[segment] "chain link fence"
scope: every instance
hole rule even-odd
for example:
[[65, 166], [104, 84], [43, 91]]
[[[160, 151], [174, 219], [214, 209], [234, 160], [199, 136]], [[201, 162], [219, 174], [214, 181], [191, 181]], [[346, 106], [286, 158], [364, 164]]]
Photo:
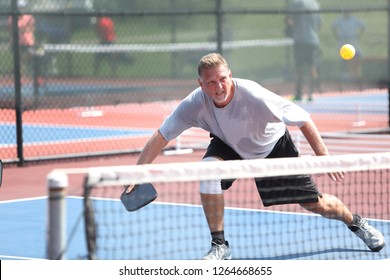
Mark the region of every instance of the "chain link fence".
[[[320, 11], [305, 10], [298, 12], [287, 9], [290, 0], [267, 1], [199, 0], [148, 0], [118, 1], [98, 0], [75, 1], [65, 0], [6, 1], [0, 0], [0, 111], [1, 117], [0, 156], [4, 162], [15, 162], [22, 166], [26, 161], [134, 152], [141, 150], [143, 142], [138, 139], [149, 135], [175, 106], [176, 102], [190, 93], [197, 85], [197, 63], [201, 56], [210, 52], [221, 52], [228, 60], [234, 76], [255, 80], [276, 93], [288, 97], [294, 96], [295, 84], [293, 41], [286, 25], [286, 18], [294, 14], [318, 14], [321, 18], [321, 26], [318, 32], [320, 42], [319, 69], [320, 85], [315, 90], [317, 94], [332, 93], [339, 95], [388, 87], [389, 2], [385, 0], [360, 1], [336, 0], [319, 1]], [[338, 54], [340, 42], [336, 35], [337, 22], [348, 13], [359, 20], [359, 36], [354, 42], [359, 52], [355, 65], [341, 60]], [[388, 105], [383, 104], [387, 113], [386, 121], [375, 120], [375, 126], [388, 127]], [[368, 100], [358, 106], [373, 106], [380, 101]], [[32, 43], [26, 42], [25, 32], [30, 32]], [[115, 37], [107, 33], [110, 26], [115, 29]]]

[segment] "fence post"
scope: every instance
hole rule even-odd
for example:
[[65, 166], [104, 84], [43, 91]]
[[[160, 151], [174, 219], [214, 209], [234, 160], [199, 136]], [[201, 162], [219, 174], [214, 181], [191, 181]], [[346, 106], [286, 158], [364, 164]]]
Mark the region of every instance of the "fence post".
[[217, 34], [216, 38], [217, 44], [217, 52], [221, 54], [223, 54], [223, 45], [222, 47], [223, 39], [223, 23], [224, 25], [223, 18], [222, 2], [221, 0], [217, 0], [216, 3], [216, 12], [217, 30]]
[[17, 0], [13, 0], [11, 3], [12, 11], [12, 40], [13, 44], [14, 76], [15, 100], [16, 126], [16, 134], [18, 166], [24, 166], [23, 142], [22, 119], [22, 115], [23, 107], [22, 103], [21, 82], [20, 60], [19, 41], [19, 31], [18, 27], [19, 13], [17, 4]]
[[65, 172], [63, 172], [54, 170], [47, 175], [48, 200], [47, 243], [47, 258], [54, 260], [65, 259], [66, 257], [65, 251], [66, 245], [66, 195], [68, 184], [68, 178]]
[[388, 102], [388, 127], [390, 127], [390, 0], [388, 0], [387, 11], [387, 20], [388, 24], [387, 25], [387, 33], [388, 39], [387, 37], [388, 42], [387, 53], [387, 84]]

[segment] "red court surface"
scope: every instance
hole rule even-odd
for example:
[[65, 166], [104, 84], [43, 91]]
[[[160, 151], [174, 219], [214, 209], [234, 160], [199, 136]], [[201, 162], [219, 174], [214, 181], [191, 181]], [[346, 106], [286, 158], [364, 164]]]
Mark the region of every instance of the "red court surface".
[[[23, 116], [23, 122], [30, 124], [52, 124], [108, 127], [128, 127], [156, 129], [175, 107], [178, 101], [159, 102], [119, 105], [115, 107], [97, 107], [92, 109], [103, 112], [103, 116], [93, 117], [83, 117], [82, 113], [87, 109], [83, 108], [77, 108], [62, 110], [54, 109], [31, 111], [26, 111]], [[120, 165], [131, 165], [136, 163], [138, 153], [120, 156], [100, 157], [73, 160], [51, 161], [35, 164], [31, 163], [24, 167], [6, 166], [4, 170], [3, 183], [0, 193], [0, 200], [5, 200], [43, 196], [47, 195], [46, 182], [46, 176], [51, 170], [59, 168], [71, 168]], [[65, 151], [70, 154], [75, 153], [100, 151], [115, 148], [116, 150], [141, 149], [148, 137], [146, 137], [107, 140], [93, 142], [61, 143], [46, 143], [34, 145], [28, 145], [24, 148], [25, 156], [30, 157], [55, 154], [59, 151]], [[354, 112], [350, 114], [337, 114], [331, 113], [311, 114], [321, 133], [348, 132], [375, 129], [382, 129], [388, 127], [388, 114], [358, 114]], [[373, 138], [368, 134], [366, 138], [354, 144], [354, 140], [348, 141], [337, 141], [337, 151], [333, 140], [325, 139], [325, 143], [329, 144], [331, 153], [353, 153], [366, 152], [365, 148], [374, 146], [376, 151], [385, 151], [389, 149], [389, 137]], [[156, 159], [156, 163], [168, 162], [199, 161], [205, 151], [200, 150], [190, 154], [170, 156], [161, 155]], [[197, 130], [193, 133], [189, 132], [182, 137], [182, 141], [200, 142], [202, 147], [207, 146], [208, 137], [207, 133]], [[81, 188], [82, 176], [70, 176], [70, 186], [67, 194], [74, 195], [81, 195]], [[0, 122], [12, 122], [13, 110], [2, 110]], [[304, 153], [310, 153], [310, 148], [304, 144], [300, 148]], [[4, 154], [6, 149], [12, 149], [15, 153], [15, 147], [1, 147], [0, 154]], [[357, 122], [364, 120], [364, 126], [356, 126]], [[297, 132], [298, 128], [291, 128], [292, 133]], [[172, 141], [169, 145], [174, 146], [176, 141]]]

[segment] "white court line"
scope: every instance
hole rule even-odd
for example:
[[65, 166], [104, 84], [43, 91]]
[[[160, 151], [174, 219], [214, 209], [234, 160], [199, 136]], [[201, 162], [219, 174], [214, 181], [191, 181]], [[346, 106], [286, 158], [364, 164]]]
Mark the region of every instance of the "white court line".
[[0, 204], [12, 203], [19, 202], [31, 201], [36, 200], [46, 199], [49, 197], [47, 196], [40, 196], [38, 197], [23, 198], [19, 199], [5, 200], [0, 201]]
[[26, 257], [14, 256], [4, 255], [0, 255], [0, 260], [4, 260], [8, 259], [15, 260], [45, 260], [47, 259], [39, 258], [32, 258]]

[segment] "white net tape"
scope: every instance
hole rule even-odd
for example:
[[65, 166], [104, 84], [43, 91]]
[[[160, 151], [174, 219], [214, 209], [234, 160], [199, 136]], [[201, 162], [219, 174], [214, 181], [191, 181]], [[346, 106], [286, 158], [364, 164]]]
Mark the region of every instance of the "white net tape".
[[128, 166], [95, 167], [88, 170], [89, 185], [102, 186], [122, 184], [132, 184], [148, 182], [177, 182], [219, 179], [267, 177], [297, 175], [298, 174], [321, 174], [339, 171], [343, 171], [348, 172], [362, 170], [386, 169], [390, 168], [390, 153], [371, 153], [369, 154], [362, 154], [340, 155], [321, 157], [311, 156], [307, 157], [278, 159], [263, 159], [232, 161], [212, 162], [195, 162], [141, 165]]

